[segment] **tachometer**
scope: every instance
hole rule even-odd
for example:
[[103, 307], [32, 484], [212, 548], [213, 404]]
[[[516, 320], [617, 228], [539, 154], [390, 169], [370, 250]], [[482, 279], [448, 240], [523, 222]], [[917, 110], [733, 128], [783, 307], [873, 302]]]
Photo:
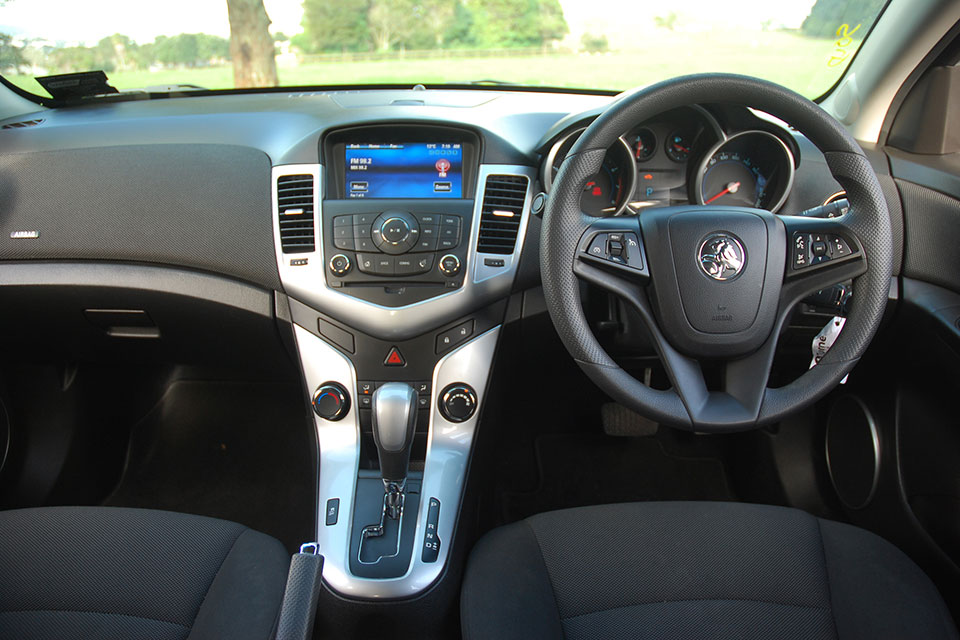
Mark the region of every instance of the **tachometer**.
[[779, 137], [764, 131], [746, 131], [734, 135], [719, 143], [706, 154], [697, 174], [694, 187], [696, 201], [700, 204], [713, 204], [759, 208], [775, 212], [782, 206], [792, 185], [794, 170], [794, 158], [788, 147]]
[[[636, 168], [633, 151], [625, 140], [621, 138], [606, 152], [600, 172], [588, 178], [584, 185], [580, 200], [581, 209], [586, 213], [595, 216], [613, 216], [622, 214], [633, 193], [636, 182]], [[565, 157], [583, 130], [579, 129], [571, 133], [554, 144], [548, 154], [542, 170], [542, 179], [545, 191], [549, 192], [553, 181]]]

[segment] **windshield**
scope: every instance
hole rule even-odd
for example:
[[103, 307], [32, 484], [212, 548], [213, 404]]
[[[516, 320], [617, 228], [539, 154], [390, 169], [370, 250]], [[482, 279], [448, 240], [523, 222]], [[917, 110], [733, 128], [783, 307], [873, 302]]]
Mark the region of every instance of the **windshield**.
[[208, 89], [379, 84], [505, 84], [618, 91], [679, 75], [698, 72], [736, 72], [776, 81], [814, 99], [823, 94], [837, 82], [884, 6], [884, 0], [672, 0], [655, 3], [641, 0], [166, 0], [158, 3], [135, 0], [0, 0], [0, 73], [10, 82], [37, 95], [48, 95], [34, 77], [92, 70], [105, 70], [110, 85], [122, 91], [145, 89], [160, 91], [187, 85]]

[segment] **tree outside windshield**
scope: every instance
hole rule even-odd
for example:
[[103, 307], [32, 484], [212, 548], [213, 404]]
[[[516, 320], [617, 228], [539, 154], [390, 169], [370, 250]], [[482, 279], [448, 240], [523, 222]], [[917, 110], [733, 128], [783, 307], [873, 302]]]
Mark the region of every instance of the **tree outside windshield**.
[[131, 0], [0, 0], [0, 74], [18, 86], [40, 95], [47, 95], [33, 77], [81, 71], [105, 70], [111, 85], [122, 91], [183, 85], [214, 89], [257, 87], [378, 84], [510, 84], [619, 91], [687, 73], [725, 71], [753, 75], [783, 84], [815, 99], [836, 83], [884, 6], [884, 0], [723, 0], [691, 0], [648, 2], [641, 0], [292, 0], [167, 0], [161, 4]]

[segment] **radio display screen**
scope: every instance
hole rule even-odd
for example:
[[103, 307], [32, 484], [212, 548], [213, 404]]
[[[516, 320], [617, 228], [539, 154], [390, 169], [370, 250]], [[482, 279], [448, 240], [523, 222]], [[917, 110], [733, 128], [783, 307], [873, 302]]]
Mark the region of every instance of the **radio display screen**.
[[463, 151], [461, 143], [444, 142], [431, 143], [418, 142], [414, 143], [387, 143], [381, 144], [357, 143], [345, 145], [345, 194], [350, 198], [462, 198], [462, 175]]

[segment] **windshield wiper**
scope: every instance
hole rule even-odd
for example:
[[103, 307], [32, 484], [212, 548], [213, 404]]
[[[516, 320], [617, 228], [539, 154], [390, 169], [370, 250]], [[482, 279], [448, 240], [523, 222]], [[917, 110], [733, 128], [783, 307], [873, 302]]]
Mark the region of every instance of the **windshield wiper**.
[[469, 81], [467, 84], [474, 85], [507, 86], [518, 86], [518, 83], [498, 80], [492, 79], [482, 79], [480, 80]]
[[143, 92], [148, 93], [177, 93], [191, 91], [209, 91], [208, 88], [193, 84], [167, 84], [163, 85], [154, 85], [148, 86], [142, 89], [138, 89], [122, 92], [123, 93]]

